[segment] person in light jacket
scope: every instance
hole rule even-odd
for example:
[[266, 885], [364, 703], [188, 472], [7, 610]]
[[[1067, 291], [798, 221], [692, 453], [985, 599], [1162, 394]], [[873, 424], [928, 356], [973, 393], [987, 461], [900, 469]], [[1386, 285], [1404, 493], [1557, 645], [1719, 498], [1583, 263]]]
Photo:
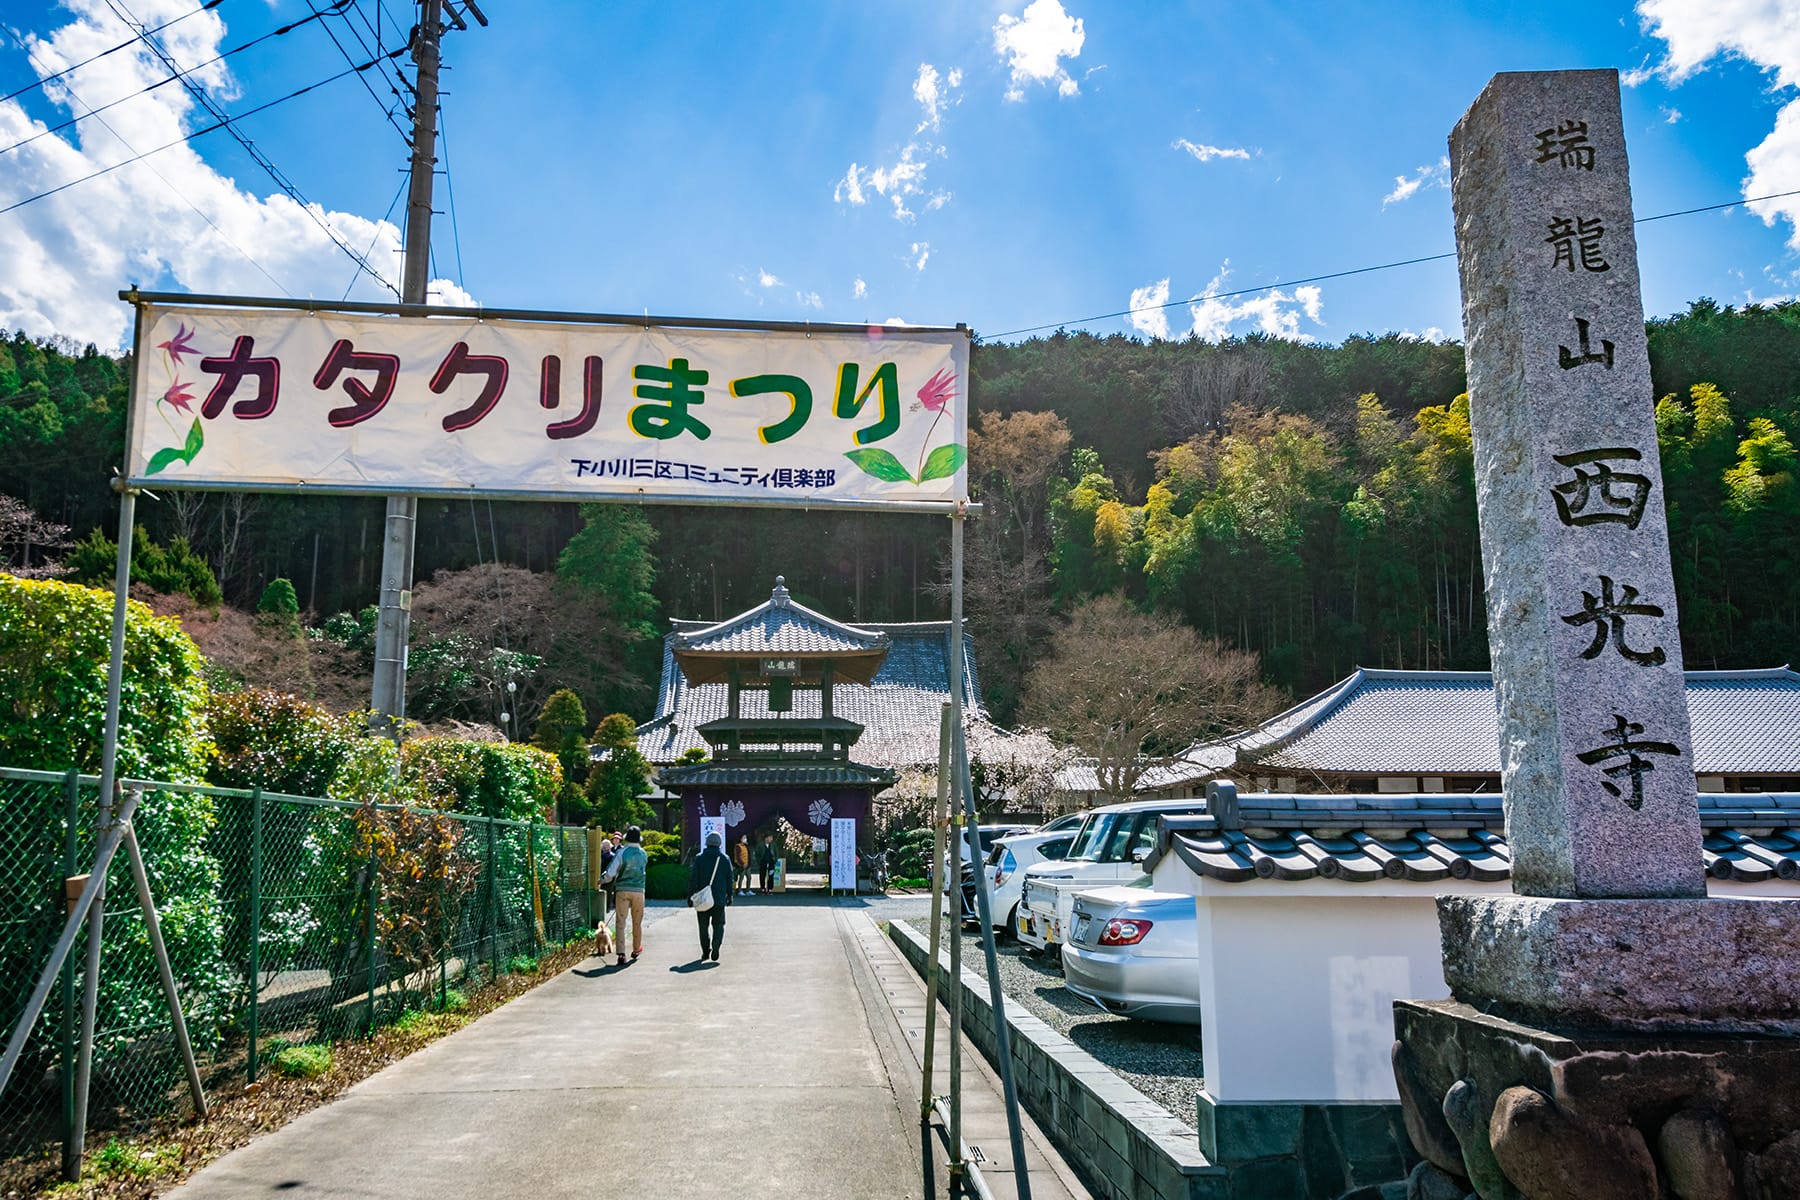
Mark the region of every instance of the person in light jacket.
[[710, 907], [696, 913], [701, 950], [701, 960], [718, 961], [725, 925], [725, 907], [731, 903], [733, 892], [733, 870], [722, 849], [722, 838], [716, 831], [707, 834], [705, 850], [695, 857], [690, 867], [689, 897], [709, 888], [713, 901]]
[[633, 938], [633, 949], [629, 959], [636, 960], [643, 952], [643, 926], [647, 865], [647, 855], [641, 845], [641, 829], [633, 824], [624, 832], [624, 846], [619, 848], [602, 878], [615, 889], [615, 942], [618, 965], [624, 965], [627, 961], [625, 950], [625, 930], [628, 913], [631, 919]]

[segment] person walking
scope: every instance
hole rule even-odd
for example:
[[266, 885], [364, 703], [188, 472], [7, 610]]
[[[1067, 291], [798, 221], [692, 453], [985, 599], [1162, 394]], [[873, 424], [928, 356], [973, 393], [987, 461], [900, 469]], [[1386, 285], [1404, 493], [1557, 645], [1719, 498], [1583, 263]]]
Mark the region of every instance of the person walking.
[[771, 891], [777, 855], [772, 834], [765, 834], [762, 842], [757, 849], [757, 863], [759, 874], [759, 890], [765, 894]]
[[613, 907], [612, 900], [613, 889], [606, 885], [605, 880], [609, 877], [608, 873], [616, 853], [615, 844], [610, 836], [603, 836], [599, 844], [599, 862], [601, 881], [602, 924], [608, 910]]
[[696, 910], [702, 960], [718, 961], [725, 925], [725, 909], [733, 897], [732, 869], [722, 849], [722, 837], [716, 831], [707, 834], [705, 849], [694, 859], [690, 867], [690, 906], [703, 891], [709, 894], [712, 902], [709, 906]]
[[751, 855], [748, 836], [742, 836], [732, 849], [733, 878], [733, 892], [740, 895], [749, 894]]
[[624, 845], [617, 850], [611, 864], [603, 878], [614, 886], [615, 894], [615, 943], [618, 965], [627, 963], [625, 948], [626, 921], [629, 914], [632, 927], [632, 951], [629, 958], [634, 961], [642, 954], [644, 909], [647, 868], [647, 855], [641, 845], [641, 828], [632, 824], [624, 833]]

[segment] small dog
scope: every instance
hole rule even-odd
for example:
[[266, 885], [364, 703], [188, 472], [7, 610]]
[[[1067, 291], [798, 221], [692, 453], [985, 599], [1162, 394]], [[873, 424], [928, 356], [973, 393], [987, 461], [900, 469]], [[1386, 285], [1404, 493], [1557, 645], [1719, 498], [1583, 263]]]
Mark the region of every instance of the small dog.
[[603, 923], [597, 927], [595, 942], [595, 955], [603, 958], [612, 955], [614, 951], [614, 945], [612, 935], [608, 927]]

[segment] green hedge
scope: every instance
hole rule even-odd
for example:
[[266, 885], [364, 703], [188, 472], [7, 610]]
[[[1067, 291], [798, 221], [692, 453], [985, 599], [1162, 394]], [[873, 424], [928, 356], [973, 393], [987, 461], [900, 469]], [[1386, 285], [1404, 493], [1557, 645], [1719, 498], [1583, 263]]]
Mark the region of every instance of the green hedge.
[[646, 887], [646, 898], [666, 900], [688, 898], [689, 869], [682, 863], [653, 863], [647, 868]]

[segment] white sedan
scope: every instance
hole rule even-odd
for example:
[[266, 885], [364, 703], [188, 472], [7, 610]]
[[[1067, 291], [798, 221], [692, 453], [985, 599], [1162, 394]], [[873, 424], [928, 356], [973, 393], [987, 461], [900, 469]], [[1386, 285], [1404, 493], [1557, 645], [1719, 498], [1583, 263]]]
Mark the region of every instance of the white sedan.
[[[1043, 861], [1059, 860], [1066, 855], [1076, 832], [1071, 826], [1056, 830], [1017, 834], [996, 840], [983, 866], [989, 884], [992, 923], [997, 930], [1014, 931], [1022, 882], [1026, 868]], [[966, 922], [977, 922], [978, 916], [974, 880], [964, 880], [961, 915]]]

